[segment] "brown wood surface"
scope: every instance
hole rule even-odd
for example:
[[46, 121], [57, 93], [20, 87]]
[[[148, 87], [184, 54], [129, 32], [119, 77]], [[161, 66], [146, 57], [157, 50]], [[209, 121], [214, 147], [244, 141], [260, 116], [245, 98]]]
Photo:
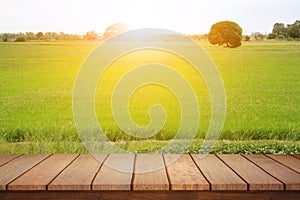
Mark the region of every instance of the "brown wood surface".
[[15, 179], [34, 166], [50, 155], [34, 154], [27, 154], [29, 155], [24, 155], [13, 160], [6, 164], [1, 167], [0, 168], [0, 190], [6, 190], [6, 186], [7, 184]]
[[293, 154], [292, 156], [297, 158], [300, 159], [300, 154]]
[[46, 190], [49, 183], [65, 168], [79, 155], [71, 154], [66, 155], [64, 154], [56, 154], [49, 157], [30, 170], [14, 181], [7, 186], [8, 191], [9, 190]]
[[192, 155], [193, 158], [196, 163], [206, 178], [207, 178], [211, 185], [211, 190], [227, 190], [225, 191], [234, 190], [247, 190], [247, 184], [229, 168], [220, 160], [214, 155], [210, 154], [204, 156], [200, 155]]
[[281, 155], [275, 154], [277, 155], [265, 155], [267, 156], [278, 162], [279, 162], [284, 165], [296, 171], [296, 172], [300, 173], [300, 159], [298, 159], [292, 156], [286, 155]]
[[14, 159], [22, 155], [18, 154], [0, 154], [0, 166], [1, 166]]
[[285, 184], [285, 189], [288, 190], [300, 190], [300, 174], [290, 169], [268, 157], [263, 155], [244, 155], [246, 158], [250, 160], [258, 166], [265, 170], [266, 171], [274, 177], [278, 179]]
[[[138, 193], [146, 190], [164, 193], [170, 190], [175, 191], [196, 190], [214, 190], [209, 192], [229, 192], [234, 190], [234, 192], [241, 192], [246, 189], [247, 183], [249, 192], [254, 192], [278, 190], [277, 192], [288, 192], [282, 190], [294, 190], [300, 193], [300, 181], [299, 164], [300, 160], [294, 155], [208, 155], [203, 158], [198, 157], [202, 155], [146, 154], [115, 154], [105, 155], [101, 154], [97, 155], [98, 160], [91, 155], [61, 155], [57, 154], [51, 155], [31, 154], [33, 155], [0, 155], [0, 160], [2, 164], [0, 167], [0, 189], [7, 193], [12, 192], [29, 192], [35, 190], [45, 190], [50, 190], [57, 193], [68, 190], [79, 191], [103, 190], [98, 192], [118, 191], [125, 190]], [[196, 194], [202, 194], [206, 191], [200, 191]]]
[[130, 190], [131, 188], [131, 183], [133, 174], [134, 160], [135, 155], [133, 154], [110, 154], [106, 160], [105, 161], [96, 177], [94, 178], [92, 189], [95, 190]]
[[191, 158], [188, 154], [177, 156], [179, 155], [169, 154], [163, 154], [166, 163], [168, 176], [169, 176], [171, 190], [209, 190], [209, 184], [199, 170]]
[[249, 184], [249, 190], [283, 190], [284, 188], [283, 184], [265, 172], [242, 156], [237, 154], [232, 155], [226, 154], [228, 155], [222, 154], [224, 155], [216, 155], [221, 159], [232, 169]]
[[169, 190], [169, 184], [165, 169], [164, 164], [163, 158], [161, 154], [138, 154], [137, 153], [135, 162], [134, 175], [132, 187], [133, 190]]
[[98, 155], [98, 159], [95, 159], [92, 155], [86, 154], [82, 154], [58, 176], [48, 185], [48, 190], [91, 190], [91, 186], [93, 179], [98, 171], [102, 163], [107, 156], [107, 155], [102, 154]]
[[0, 193], [0, 200], [29, 200], [27, 199], [35, 200], [101, 200], [300, 200], [300, 192], [290, 191], [244, 191], [246, 192], [238, 191], [222, 191], [224, 192], [218, 191], [56, 191], [34, 192], [30, 191], [24, 192], [16, 192], [9, 191]]

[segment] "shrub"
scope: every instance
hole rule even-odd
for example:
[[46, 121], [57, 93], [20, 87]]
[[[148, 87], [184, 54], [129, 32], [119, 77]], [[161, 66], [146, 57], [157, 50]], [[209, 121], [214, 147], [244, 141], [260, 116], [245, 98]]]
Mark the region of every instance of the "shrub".
[[282, 39], [283, 40], [287, 38], [283, 35], [281, 34], [277, 36], [277, 39]]
[[250, 41], [250, 37], [251, 36], [248, 35], [244, 36], [244, 41]]
[[269, 35], [268, 33], [267, 39], [275, 39], [276, 38], [276, 34], [272, 33], [270, 33]]
[[15, 41], [16, 42], [25, 42], [26, 40], [24, 36], [18, 36]]

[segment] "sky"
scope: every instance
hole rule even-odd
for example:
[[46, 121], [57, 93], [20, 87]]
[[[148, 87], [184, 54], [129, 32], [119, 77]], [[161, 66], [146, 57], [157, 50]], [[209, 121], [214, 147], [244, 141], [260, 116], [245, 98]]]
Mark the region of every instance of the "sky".
[[290, 24], [300, 18], [300, 0], [198, 0], [0, 0], [0, 33], [9, 32], [48, 32], [48, 31], [83, 34], [93, 30], [99, 33], [103, 33], [106, 27], [112, 24], [122, 22], [127, 24], [134, 28], [163, 28], [185, 34], [200, 34], [209, 32], [211, 25], [219, 21], [230, 20], [238, 23], [243, 28], [243, 34], [251, 34], [252, 32], [271, 33], [274, 23], [279, 22]]

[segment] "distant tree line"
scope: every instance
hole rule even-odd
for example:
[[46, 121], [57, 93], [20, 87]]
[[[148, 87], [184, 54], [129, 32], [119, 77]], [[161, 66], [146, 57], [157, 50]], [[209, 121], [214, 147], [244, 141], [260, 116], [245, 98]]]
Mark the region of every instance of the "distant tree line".
[[187, 35], [188, 38], [199, 41], [200, 40], [207, 40], [208, 38], [208, 34], [197, 34], [193, 35]]
[[285, 27], [284, 23], [275, 23], [273, 28], [272, 33], [268, 34], [267, 38], [270, 39], [299, 39], [300, 37], [300, 20], [296, 20], [294, 24], [289, 24], [286, 26]]
[[268, 34], [263, 34], [259, 32], [254, 32], [250, 34], [252, 35], [244, 35], [243, 38], [244, 41], [257, 40], [269, 39], [288, 40], [300, 40], [300, 20], [296, 20], [295, 23], [286, 25], [283, 23], [276, 23], [274, 24], [272, 32]]
[[[228, 47], [229, 46], [240, 46], [240, 40], [248, 41], [251, 40], [276, 39], [300, 40], [300, 20], [296, 20], [294, 24], [289, 24], [286, 26], [282, 23], [275, 23], [273, 28], [272, 33], [267, 34], [263, 34], [259, 32], [254, 32], [250, 35], [245, 35], [241, 36], [241, 32], [240, 27], [236, 24], [227, 21], [217, 24], [219, 25], [214, 24], [214, 29], [210, 31], [210, 34], [201, 34], [187, 35], [188, 38], [195, 40], [206, 40], [210, 38], [211, 41], [216, 44], [226, 43]], [[41, 41], [69, 41], [84, 40], [88, 41], [99, 40], [103, 40], [112, 37], [114, 37], [120, 33], [131, 29], [126, 24], [120, 23], [116, 23], [108, 26], [103, 34], [99, 34], [94, 31], [90, 31], [83, 35], [75, 34], [69, 34], [62, 32], [58, 33], [54, 32], [39, 32], [35, 33], [31, 32], [21, 33], [0, 33], [0, 41], [7, 42], [15, 41], [18, 42], [32, 41], [36, 40]], [[227, 35], [224, 39], [222, 31], [228, 32], [232, 36]], [[174, 35], [172, 37], [168, 37], [168, 39], [177, 40], [175, 39], [181, 38]], [[233, 38], [237, 41], [228, 41]]]
[[0, 34], [0, 41], [7, 42], [15, 41], [16, 42], [35, 41], [33, 40], [44, 41], [67, 41], [86, 40], [97, 40], [101, 38], [96, 32], [92, 31], [89, 31], [91, 32], [87, 32], [85, 35], [73, 34], [69, 34], [62, 32], [58, 33], [54, 32], [44, 32], [46, 33], [41, 32], [33, 33], [34, 32], [18, 33], [4, 33]]
[[[124, 30], [115, 29], [117, 30], [112, 30], [112, 29], [111, 25], [102, 35], [97, 34], [95, 31], [91, 31], [86, 33], [85, 35], [71, 34], [67, 34], [62, 32], [58, 33], [54, 32], [44, 32], [46, 33], [41, 32], [35, 33], [31, 32], [21, 33], [4, 33], [0, 34], [0, 41], [7, 42], [14, 42], [37, 41], [77, 41], [84, 40], [88, 41], [103, 40], [114, 36], [123, 31]], [[194, 35], [187, 35], [188, 38], [195, 40], [204, 40], [208, 38], [207, 34], [196, 34]], [[168, 36], [168, 39], [175, 40], [182, 38], [175, 35], [171, 35], [173, 36]]]
[[99, 40], [103, 40], [114, 36], [129, 29], [129, 27], [125, 24], [121, 23], [117, 23], [111, 25], [107, 27], [105, 31], [102, 35], [97, 33], [94, 31], [90, 31], [83, 35], [75, 34], [69, 34], [62, 32], [58, 33], [54, 32], [44, 32], [46, 33], [41, 32], [33, 33], [34, 32], [18, 33], [4, 33], [0, 34], [0, 41], [6, 42], [10, 42], [14, 41], [16, 42], [35, 41], [33, 40], [42, 41], [73, 41], [86, 40], [90, 41]]

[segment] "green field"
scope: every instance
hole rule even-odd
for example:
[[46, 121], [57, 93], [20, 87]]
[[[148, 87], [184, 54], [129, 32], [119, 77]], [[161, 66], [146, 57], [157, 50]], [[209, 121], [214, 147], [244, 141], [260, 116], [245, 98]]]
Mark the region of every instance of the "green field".
[[[211, 46], [204, 42], [200, 42], [216, 64], [223, 79], [227, 97], [226, 119], [220, 142], [215, 148], [213, 152], [234, 153], [300, 153], [300, 42], [263, 41], [257, 42], [253, 41], [244, 44], [239, 48], [233, 49]], [[81, 65], [90, 52], [97, 46], [96, 42], [34, 42], [30, 43], [0, 43], [0, 153], [60, 152], [65, 153], [86, 152], [77, 134], [72, 115], [72, 93], [75, 80]], [[180, 107], [174, 95], [163, 87], [148, 85], [138, 90], [131, 98], [129, 109], [133, 120], [140, 125], [145, 125], [149, 123], [148, 109], [155, 103], [159, 103], [164, 106], [168, 114], [168, 118], [164, 127], [158, 134], [146, 141], [135, 141], [134, 137], [129, 137], [120, 130], [114, 121], [110, 108], [111, 95], [113, 88], [121, 76], [133, 67], [142, 63], [153, 61], [171, 66], [190, 81], [199, 101], [201, 117], [197, 138], [191, 147], [189, 152], [197, 152], [205, 135], [211, 118], [210, 97], [206, 86], [201, 76], [185, 61], [171, 54], [148, 50], [130, 54], [121, 58], [111, 65], [100, 80], [96, 95], [96, 109], [99, 122], [110, 140], [125, 149], [143, 152], [154, 150], [164, 145], [176, 134], [180, 121]]]

